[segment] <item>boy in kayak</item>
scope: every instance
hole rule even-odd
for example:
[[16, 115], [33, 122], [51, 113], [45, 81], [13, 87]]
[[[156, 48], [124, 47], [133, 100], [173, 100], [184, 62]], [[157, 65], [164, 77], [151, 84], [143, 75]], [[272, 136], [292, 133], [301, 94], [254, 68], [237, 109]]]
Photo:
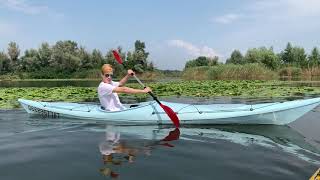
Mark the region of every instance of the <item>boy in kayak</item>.
[[127, 75], [124, 77], [118, 82], [116, 82], [112, 81], [113, 71], [113, 67], [109, 64], [104, 64], [101, 69], [102, 77], [102, 81], [99, 85], [98, 90], [98, 96], [101, 104], [104, 109], [111, 111], [119, 111], [125, 109], [125, 108], [120, 101], [117, 93], [125, 93], [129, 94], [146, 93], [151, 92], [151, 89], [148, 87], [142, 90], [140, 89], [135, 89], [127, 87], [124, 86], [128, 79], [135, 74], [130, 68], [127, 72]]

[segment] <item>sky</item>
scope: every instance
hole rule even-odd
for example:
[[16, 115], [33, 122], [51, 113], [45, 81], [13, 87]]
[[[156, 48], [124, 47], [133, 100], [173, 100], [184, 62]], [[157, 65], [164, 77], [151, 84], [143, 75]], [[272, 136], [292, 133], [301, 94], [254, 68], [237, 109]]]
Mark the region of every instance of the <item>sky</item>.
[[54, 0], [0, 0], [0, 51], [6, 51], [9, 41], [16, 41], [22, 51], [32, 48], [38, 48], [42, 42], [47, 42], [52, 45], [58, 40], [73, 40], [90, 50], [95, 48], [99, 49], [105, 54], [108, 50], [120, 46], [126, 51], [134, 51], [134, 41], [140, 40], [146, 43], [146, 51], [150, 53], [148, 60], [153, 62], [157, 68], [165, 70], [182, 70], [186, 62], [199, 56], [219, 57], [222, 63], [229, 57], [233, 50], [237, 49], [244, 53], [250, 48], [255, 48], [265, 46], [274, 48], [275, 52], [279, 52], [285, 48], [286, 44], [290, 41], [293, 45], [304, 47], [308, 54], [314, 46], [320, 48], [320, 0], [196, 0], [119, 0], [115, 1], [107, 0], [76, 1]]

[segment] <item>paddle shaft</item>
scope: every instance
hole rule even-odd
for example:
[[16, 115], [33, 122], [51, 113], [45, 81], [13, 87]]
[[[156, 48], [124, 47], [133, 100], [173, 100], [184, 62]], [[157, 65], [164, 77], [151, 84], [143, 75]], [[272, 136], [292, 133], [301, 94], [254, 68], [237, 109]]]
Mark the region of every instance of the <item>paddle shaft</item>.
[[[150, 96], [151, 95], [155, 101], [159, 104], [161, 104], [161, 103], [158, 99], [152, 92], [148, 92]], [[146, 88], [146, 87], [134, 73], [133, 76], [136, 80], [137, 80], [139, 84], [145, 88]]]

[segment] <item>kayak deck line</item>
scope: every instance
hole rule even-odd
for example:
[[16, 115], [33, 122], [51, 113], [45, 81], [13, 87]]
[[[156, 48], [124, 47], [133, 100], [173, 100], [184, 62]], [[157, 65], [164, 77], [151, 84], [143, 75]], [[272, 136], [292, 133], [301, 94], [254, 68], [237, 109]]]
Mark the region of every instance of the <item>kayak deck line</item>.
[[[320, 104], [320, 98], [312, 98], [310, 99], [296, 100], [292, 101], [268, 103], [263, 103], [250, 105], [246, 104], [211, 104], [201, 105], [166, 102], [161, 102], [171, 107], [175, 113], [176, 113], [183, 124], [269, 124], [282, 125], [287, 124], [296, 120], [316, 107]], [[102, 109], [100, 105], [94, 104], [88, 104], [61, 102], [43, 102], [21, 99], [18, 100], [24, 109], [30, 114], [40, 114], [44, 116], [54, 117], [61, 117], [81, 119], [105, 121], [120, 123], [130, 123], [137, 124], [141, 123], [146, 124], [171, 124], [171, 122], [162, 108], [154, 101], [138, 103], [135, 107], [129, 107], [133, 104], [126, 104], [127, 109], [119, 111], [107, 111]]]

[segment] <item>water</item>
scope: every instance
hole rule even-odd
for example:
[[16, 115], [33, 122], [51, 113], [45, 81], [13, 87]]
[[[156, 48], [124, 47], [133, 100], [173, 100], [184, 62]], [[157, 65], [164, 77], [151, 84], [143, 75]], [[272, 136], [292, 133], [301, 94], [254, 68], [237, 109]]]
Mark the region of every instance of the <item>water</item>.
[[[50, 179], [54, 180], [87, 179], [150, 179], [238, 179], [242, 180], [253, 179], [265, 180], [276, 179], [308, 179], [320, 166], [320, 135], [319, 131], [320, 123], [319, 119], [320, 106], [288, 126], [237, 126], [233, 125], [223, 126], [186, 126], [177, 130], [171, 127], [149, 126], [112, 126], [103, 122], [94, 122], [65, 119], [45, 119], [35, 116], [30, 117], [23, 109], [9, 110], [0, 110], [0, 180], [8, 180], [32, 179], [37, 180]], [[99, 81], [27, 81], [23, 82], [5, 81], [0, 81], [0, 87], [56, 87], [69, 85], [74, 86], [96, 87]], [[161, 100], [175, 102], [205, 104], [216, 103], [256, 103], [278, 101], [284, 101], [284, 99], [249, 99], [215, 98], [208, 99], [181, 97], [177, 98], [169, 97]], [[129, 102], [128, 98], [122, 101]]]
[[319, 107], [288, 126], [186, 126], [177, 130], [172, 127], [148, 126], [112, 126], [102, 122], [96, 123], [85, 121], [65, 119], [45, 119], [35, 116], [29, 116], [23, 109], [0, 111], [0, 178], [4, 180], [15, 180], [24, 179], [43, 180], [98, 179], [162, 179], [238, 179], [242, 180], [253, 179], [265, 180], [276, 179], [308, 179], [320, 166], [320, 143], [319, 122], [320, 108]]

